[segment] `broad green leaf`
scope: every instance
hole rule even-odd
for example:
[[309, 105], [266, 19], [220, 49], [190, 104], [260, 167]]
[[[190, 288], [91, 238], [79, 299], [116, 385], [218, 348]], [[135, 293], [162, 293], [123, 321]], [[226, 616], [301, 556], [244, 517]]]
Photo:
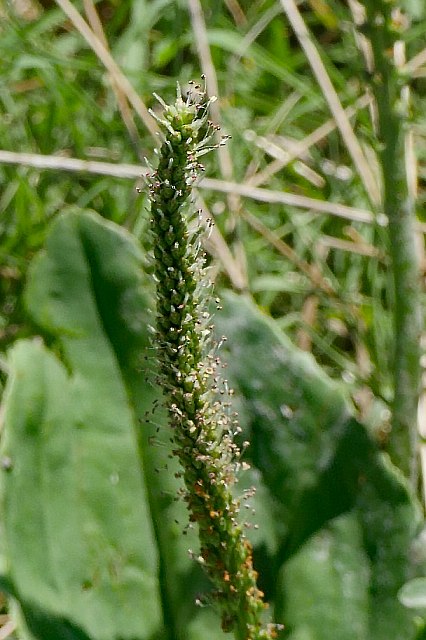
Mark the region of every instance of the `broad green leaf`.
[[370, 635], [377, 640], [405, 640], [416, 636], [412, 613], [397, 600], [399, 591], [409, 578], [425, 571], [424, 561], [417, 566], [412, 549], [415, 538], [419, 531], [422, 521], [421, 509], [414, 498], [402, 473], [382, 453], [366, 458], [363, 471], [360, 477], [355, 509], [362, 527], [364, 539], [364, 547], [369, 560], [371, 569], [370, 590]]
[[370, 637], [368, 633], [368, 614], [369, 608], [368, 591], [370, 568], [364, 551], [362, 530], [355, 514], [346, 514], [332, 521], [310, 539], [284, 566], [280, 574], [281, 589], [280, 596], [284, 601], [276, 603], [278, 608], [285, 611], [285, 621], [292, 640], [304, 637], [314, 640], [365, 640]]
[[[138, 276], [140, 257], [127, 235], [94, 216], [73, 214], [59, 218], [52, 228], [45, 251], [34, 260], [27, 290], [28, 307], [37, 323], [57, 338], [55, 350], [63, 353], [66, 366], [38, 340], [19, 342], [10, 354], [11, 373], [6, 392], [4, 437], [2, 443], [2, 458], [11, 462], [2, 469], [3, 515], [8, 578], [19, 601], [30, 631], [39, 638], [150, 638], [162, 628], [162, 618], [158, 579], [158, 558], [139, 456], [133, 415], [120, 370], [120, 360], [130, 355], [127, 351], [132, 333], [142, 341], [138, 313], [144, 301]], [[118, 315], [125, 321], [118, 324]]]
[[34, 319], [47, 335], [52, 351], [47, 350], [39, 340], [20, 342], [10, 354], [10, 376], [7, 390], [3, 460], [14, 462], [2, 470], [3, 506], [7, 564], [3, 585], [19, 600], [29, 632], [38, 638], [79, 637], [104, 638], [171, 638], [196, 640], [221, 637], [218, 618], [211, 612], [194, 606], [195, 597], [209, 589], [200, 568], [189, 556], [188, 548], [197, 549], [196, 531], [183, 532], [187, 522], [186, 505], [176, 499], [180, 485], [174, 474], [174, 462], [169, 459], [170, 445], [163, 412], [150, 413], [150, 422], [144, 417], [158, 395], [154, 388], [154, 373], [147, 382], [147, 370], [153, 370], [152, 352], [147, 335], [148, 316], [146, 286], [142, 270], [142, 257], [136, 244], [125, 231], [93, 214], [69, 213], [58, 218], [51, 227], [45, 250], [33, 262], [26, 294], [27, 306]]
[[[422, 569], [411, 560], [410, 549], [421, 525], [421, 511], [402, 475], [378, 449], [364, 426], [355, 419], [350, 401], [344, 386], [332, 381], [310, 356], [296, 348], [249, 299], [226, 295], [223, 316], [218, 318], [219, 332], [228, 336], [226, 359], [228, 363], [230, 379], [240, 393], [240, 404], [252, 444], [249, 454], [275, 500], [274, 516], [281, 546], [274, 563], [282, 565], [280, 582], [276, 594], [276, 614], [279, 620], [289, 624], [295, 639], [346, 638], [384, 640], [407, 640], [416, 637], [413, 616], [398, 603], [397, 593], [409, 577]], [[333, 623], [334, 618], [341, 618], [341, 624]]]
[[318, 481], [324, 473], [332, 474], [333, 465], [339, 463], [339, 446], [342, 439], [349, 438], [354, 446], [362, 446], [364, 435], [353, 419], [349, 398], [342, 385], [330, 380], [310, 355], [296, 348], [276, 326], [247, 299], [228, 294], [224, 299], [224, 310], [216, 318], [218, 334], [227, 335], [225, 357], [231, 379], [243, 396], [243, 415], [251, 444], [249, 455], [262, 473], [264, 481], [280, 504], [280, 518], [292, 547], [296, 547], [325, 522], [349, 508], [353, 501], [353, 489], [350, 479], [343, 487], [331, 477], [324, 488], [324, 499], [319, 503], [315, 496], [315, 510], [310, 521], [305, 517], [312, 490], [317, 491]]
[[[81, 371], [74, 369], [70, 377], [63, 365], [38, 342], [20, 341], [10, 354], [11, 374], [6, 393], [5, 430], [2, 446], [2, 459], [8, 461], [2, 472], [4, 534], [8, 576], [31, 632], [38, 638], [149, 638], [161, 623], [161, 616], [157, 574], [157, 555], [138, 458], [130, 411], [121, 393], [113, 362], [98, 348], [99, 365], [110, 370], [111, 386], [99, 384], [97, 375], [91, 383]], [[97, 407], [96, 416], [91, 411], [93, 395], [104, 400], [104, 408]]]

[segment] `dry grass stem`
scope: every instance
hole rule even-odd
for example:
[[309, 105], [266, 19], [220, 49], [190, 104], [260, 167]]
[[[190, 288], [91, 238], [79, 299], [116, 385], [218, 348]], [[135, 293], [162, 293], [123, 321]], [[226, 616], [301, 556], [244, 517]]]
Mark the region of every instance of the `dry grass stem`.
[[137, 165], [123, 164], [119, 164], [96, 161], [78, 159], [61, 156], [13, 152], [5, 150], [0, 150], [0, 163], [5, 164], [13, 164], [35, 168], [40, 170], [45, 169], [62, 171], [83, 172], [91, 173], [101, 175], [106, 175], [119, 178], [136, 179], [148, 174], [150, 169]]
[[[216, 125], [222, 126], [222, 121], [220, 111], [219, 91], [216, 70], [212, 59], [209, 45], [206, 25], [202, 7], [199, 0], [188, 0], [188, 7], [191, 19], [192, 29], [201, 66], [207, 82], [208, 94], [216, 96], [217, 100], [211, 104], [211, 112], [212, 118]], [[229, 146], [220, 146], [218, 150], [219, 167], [222, 177], [226, 180], [233, 180], [234, 173], [232, 159], [230, 153]], [[231, 228], [235, 228], [238, 222], [238, 214], [241, 207], [240, 199], [236, 193], [228, 192], [227, 199], [229, 211], [228, 223]], [[239, 263], [239, 268], [241, 272], [245, 271], [246, 260], [245, 255], [245, 251], [241, 243], [235, 242], [238, 245], [236, 255], [240, 256]], [[217, 140], [220, 140], [221, 133], [217, 133]]]
[[[219, 102], [219, 90], [216, 72], [209, 46], [206, 25], [201, 5], [199, 0], [188, 0], [188, 6], [191, 18], [193, 32], [201, 67], [206, 79], [209, 95], [215, 95], [218, 99], [211, 104], [211, 112], [212, 118], [217, 125], [222, 126]], [[233, 173], [232, 161], [228, 146], [219, 147], [219, 161], [222, 177], [227, 180], [232, 179]], [[233, 202], [233, 209], [237, 203]], [[218, 139], [220, 139], [220, 133], [218, 133]]]
[[[250, 185], [257, 186], [265, 183], [275, 174], [290, 163], [297, 158], [301, 157], [314, 145], [320, 142], [336, 129], [336, 121], [333, 119], [329, 119], [310, 134], [301, 140], [295, 142], [294, 147], [288, 152], [288, 156], [285, 161], [283, 159], [275, 160], [268, 165], [265, 169], [251, 177], [248, 181]], [[356, 102], [345, 110], [347, 118], [352, 117], [358, 110], [370, 105], [373, 97], [366, 93], [358, 98]]]
[[[130, 139], [137, 154], [139, 159], [143, 161], [143, 156], [141, 152], [138, 132], [134, 121], [133, 114], [125, 94], [115, 80], [114, 76], [110, 74], [111, 78], [111, 87], [116, 97], [122, 120], [128, 131]], [[83, 0], [84, 9], [91, 28], [96, 35], [107, 50], [109, 50], [108, 42], [100, 19], [93, 0]]]
[[[213, 225], [210, 230], [210, 235], [203, 238], [203, 244], [209, 253], [220, 261], [223, 269], [227, 274], [234, 288], [238, 290], [244, 290], [248, 287], [246, 272], [241, 269], [238, 262], [234, 258], [231, 251], [217, 225]], [[208, 208], [204, 200], [201, 196], [198, 190], [196, 190], [195, 199], [197, 208], [200, 212], [202, 219], [206, 225], [213, 216], [209, 213]]]
[[[414, 141], [414, 134], [412, 126], [407, 126], [404, 135], [404, 147], [405, 167], [407, 180], [408, 192], [410, 197], [414, 202], [417, 198], [418, 169]], [[405, 43], [400, 40], [394, 48], [394, 54], [395, 66], [401, 70], [405, 64]], [[408, 114], [410, 107], [410, 88], [407, 83], [402, 89], [401, 96], [401, 103]]]
[[[289, 193], [262, 188], [256, 188], [246, 184], [241, 184], [208, 178], [203, 178], [198, 187], [224, 193], [235, 192], [241, 196], [262, 202], [278, 203], [316, 212], [327, 214], [356, 222], [371, 223], [375, 221], [375, 216], [369, 211], [340, 204], [316, 199]], [[136, 179], [149, 173], [148, 168], [129, 164], [118, 164], [38, 154], [12, 152], [5, 150], [0, 150], [0, 164], [14, 164], [38, 169], [61, 170], [76, 172], [84, 172], [110, 176], [119, 178]], [[416, 223], [416, 230], [426, 234], [426, 223]]]
[[13, 634], [17, 627], [17, 623], [10, 619], [0, 628], [0, 640], [5, 640], [11, 636]]
[[93, 50], [112, 77], [117, 85], [126, 96], [132, 106], [135, 110], [150, 133], [157, 140], [157, 134], [158, 128], [144, 103], [127, 78], [112, 57], [109, 51], [91, 29], [69, 0], [56, 0], [57, 3], [64, 12], [81, 35]]
[[327, 235], [322, 235], [317, 241], [324, 247], [336, 249], [369, 257], [383, 258], [382, 253], [374, 246], [368, 243], [358, 243], [342, 239]]
[[375, 208], [380, 205], [380, 190], [363, 152], [358, 140], [352, 128], [348, 117], [341, 103], [311, 36], [306, 26], [294, 0], [281, 0], [282, 7], [303, 49], [328, 105], [350, 155], [358, 172], [370, 201]]
[[366, 68], [369, 73], [372, 73], [374, 69], [374, 58], [371, 43], [365, 35], [361, 33], [359, 28], [364, 22], [366, 18], [365, 13], [365, 7], [358, 2], [358, 0], [348, 0], [348, 4], [351, 12], [354, 24], [357, 28], [353, 30], [356, 43], [364, 58]]
[[265, 226], [257, 217], [246, 211], [241, 213], [249, 225], [261, 234], [273, 246], [284, 256], [296, 266], [300, 271], [306, 275], [315, 287], [320, 289], [327, 294], [332, 296], [335, 292], [329, 281], [324, 278], [316, 265], [312, 265], [300, 258], [295, 251], [272, 231]]
[[309, 295], [304, 302], [301, 314], [302, 325], [297, 333], [297, 344], [300, 349], [309, 352], [312, 350], [312, 341], [311, 334], [306, 329], [307, 326], [313, 328], [317, 320], [318, 314], [319, 298], [315, 295]]
[[[283, 101], [280, 107], [270, 122], [268, 128], [268, 133], [270, 134], [275, 133], [285, 120], [288, 115], [294, 107], [300, 100], [302, 96], [299, 92], [294, 91]], [[245, 171], [244, 182], [249, 182], [259, 170], [262, 154], [253, 154], [253, 156]], [[250, 129], [245, 131], [245, 137], [249, 142], [251, 137], [255, 140], [256, 132]]]
[[[285, 192], [271, 190], [264, 188], [257, 188], [247, 184], [238, 184], [210, 178], [204, 178], [200, 184], [200, 187], [222, 192], [225, 193], [232, 191], [238, 193], [242, 196], [250, 198], [257, 201], [264, 202], [279, 203], [316, 212], [326, 213], [334, 216], [353, 221], [371, 223], [376, 219], [371, 212], [364, 209], [355, 208], [340, 204]], [[383, 220], [384, 224], [387, 222]]]
[[[281, 162], [287, 163], [291, 153], [294, 149], [298, 153], [298, 143], [295, 141], [290, 139], [286, 139], [286, 145], [288, 150], [284, 148], [274, 140], [264, 136], [257, 136], [253, 131], [250, 140], [260, 149], [273, 158]], [[311, 183], [320, 188], [325, 186], [325, 179], [304, 162], [302, 160], [295, 162], [294, 167], [295, 172], [304, 177]]]
[[247, 19], [245, 15], [243, 10], [237, 0], [224, 0], [229, 12], [232, 16], [237, 27], [241, 27], [247, 24]]

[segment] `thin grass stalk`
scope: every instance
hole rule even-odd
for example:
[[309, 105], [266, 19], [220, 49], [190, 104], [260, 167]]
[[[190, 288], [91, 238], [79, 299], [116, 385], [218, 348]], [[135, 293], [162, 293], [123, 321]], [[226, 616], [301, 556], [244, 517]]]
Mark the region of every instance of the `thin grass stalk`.
[[[139, 160], [143, 160], [141, 149], [140, 139], [136, 125], [133, 117], [133, 113], [130, 107], [126, 96], [122, 91], [120, 87], [116, 82], [113, 75], [111, 78], [111, 87], [116, 97], [119, 110], [124, 124], [128, 132], [130, 140], [133, 146]], [[102, 23], [100, 19], [95, 5], [94, 0], [83, 0], [84, 9], [90, 26], [93, 32], [98, 38], [108, 52], [109, 46]]]
[[420, 341], [421, 329], [420, 274], [416, 247], [415, 214], [415, 202], [406, 169], [405, 154], [405, 139], [408, 116], [407, 102], [402, 95], [407, 79], [402, 74], [395, 60], [396, 49], [401, 46], [402, 34], [405, 19], [394, 2], [387, 0], [365, 0], [366, 20], [360, 28], [370, 42], [373, 55], [373, 69], [370, 75], [371, 87], [376, 100], [379, 147], [378, 151], [383, 175], [383, 210], [389, 221], [388, 225], [394, 289], [394, 327], [395, 345], [394, 368], [394, 391], [392, 429], [389, 441], [389, 450], [395, 462], [411, 479], [415, 487], [417, 483], [418, 449], [417, 412], [420, 389]]
[[127, 98], [129, 102], [148, 130], [152, 137], [156, 138], [158, 130], [147, 109], [141, 98], [137, 93], [128, 79], [123, 73], [111, 55], [109, 51], [91, 29], [74, 6], [69, 0], [55, 0], [57, 4], [64, 12], [81, 35], [93, 50], [112, 77], [116, 85]]
[[220, 609], [223, 630], [234, 634], [236, 640], [266, 640], [276, 637], [276, 625], [263, 623], [265, 604], [256, 583], [257, 575], [252, 562], [252, 548], [244, 532], [244, 524], [239, 521], [240, 502], [232, 495], [241, 453], [233, 438], [240, 430], [229, 408], [229, 403], [223, 401], [219, 392], [227, 396], [227, 381], [220, 382], [219, 370], [220, 362], [209, 338], [212, 328], [206, 304], [209, 289], [200, 242], [200, 229], [187, 206], [191, 199], [193, 183], [202, 167], [198, 158], [218, 144], [211, 144], [217, 129], [207, 119], [209, 102], [197, 84], [183, 100], [179, 88], [176, 104], [168, 106], [160, 99], [164, 112], [157, 120], [164, 135], [157, 168], [150, 177], [151, 226], [153, 239], [154, 271], [156, 281], [157, 323], [155, 335], [159, 365], [159, 382], [164, 392], [174, 444], [174, 453], [180, 461], [185, 489], [184, 495], [191, 521], [198, 527], [200, 553], [194, 555], [209, 576], [214, 588], [208, 599]]
[[[207, 85], [212, 94], [219, 98], [218, 80], [209, 45], [206, 20], [200, 0], [187, 0], [188, 7], [191, 18], [193, 35], [203, 73], [206, 77]], [[235, 231], [233, 253], [239, 269], [244, 278], [244, 289], [248, 289], [245, 249], [239, 238], [240, 237], [239, 212], [241, 208], [241, 200], [238, 193], [232, 191], [227, 193], [228, 215], [227, 221], [228, 231]], [[233, 161], [227, 146], [219, 146], [218, 155], [220, 171], [224, 180], [232, 181], [234, 174]], [[211, 111], [213, 119], [218, 125], [222, 125], [221, 116], [218, 99], [212, 104]]]
[[320, 56], [312, 36], [305, 23], [295, 1], [291, 0], [281, 0], [281, 5], [294, 31], [307, 58], [325, 99], [335, 120], [343, 140], [352, 159], [371, 203], [376, 207], [379, 203], [379, 190], [374, 176], [359, 142], [354, 132], [336, 91], [330, 79], [325, 66]]

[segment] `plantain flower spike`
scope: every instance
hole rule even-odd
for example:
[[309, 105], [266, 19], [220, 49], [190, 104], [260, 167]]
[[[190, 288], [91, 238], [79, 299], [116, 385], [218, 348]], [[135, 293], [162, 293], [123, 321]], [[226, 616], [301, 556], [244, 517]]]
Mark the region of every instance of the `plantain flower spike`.
[[159, 368], [159, 380], [164, 393], [174, 445], [174, 454], [179, 458], [185, 489], [184, 497], [189, 513], [189, 520], [198, 527], [200, 550], [196, 557], [212, 581], [213, 591], [209, 598], [221, 611], [223, 631], [234, 633], [235, 640], [262, 640], [276, 638], [278, 626], [263, 622], [266, 605], [256, 582], [257, 575], [252, 562], [252, 549], [239, 518], [240, 501], [233, 497], [232, 489], [239, 469], [241, 452], [233, 439], [240, 430], [227, 402], [217, 399], [226, 396], [227, 385], [224, 379], [221, 383], [218, 371], [221, 365], [211, 340], [212, 324], [207, 308], [211, 295], [200, 237], [205, 230], [192, 206], [191, 193], [196, 179], [204, 169], [199, 160], [201, 156], [224, 143], [227, 136], [216, 142], [218, 128], [209, 119], [209, 107], [215, 98], [207, 98], [205, 88], [192, 82], [184, 99], [178, 84], [176, 102], [170, 106], [156, 96], [163, 109], [162, 116], [153, 114], [159, 124], [163, 138], [157, 168], [149, 177], [149, 183], [157, 313], [155, 338]]

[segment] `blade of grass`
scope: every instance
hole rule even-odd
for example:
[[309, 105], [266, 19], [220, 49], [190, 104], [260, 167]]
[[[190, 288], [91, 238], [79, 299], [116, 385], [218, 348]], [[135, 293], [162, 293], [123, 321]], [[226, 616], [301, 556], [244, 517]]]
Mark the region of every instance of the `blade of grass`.
[[330, 282], [323, 277], [319, 269], [316, 265], [310, 265], [307, 261], [300, 259], [296, 252], [286, 243], [267, 227], [255, 216], [244, 209], [241, 214], [248, 224], [264, 237], [274, 247], [284, 256], [290, 261], [303, 273], [309, 278], [315, 288], [319, 288], [328, 295], [334, 295], [335, 291]]
[[[188, 8], [190, 13], [192, 25], [192, 29], [202, 70], [206, 78], [209, 94], [216, 96], [217, 100], [211, 104], [211, 110], [212, 118], [217, 125], [222, 126], [222, 120], [220, 110], [219, 90], [215, 67], [212, 59], [208, 41], [206, 25], [202, 8], [199, 0], [188, 0]], [[219, 148], [219, 160], [220, 170], [223, 178], [227, 180], [232, 180], [233, 174], [233, 167], [229, 149], [226, 145]], [[230, 207], [234, 212], [238, 206], [238, 200], [229, 201]], [[218, 132], [216, 140], [220, 141], [220, 135]]]
[[123, 73], [105, 46], [93, 32], [85, 21], [69, 0], [56, 0], [56, 2], [68, 17], [77, 30], [97, 55], [99, 59], [113, 78], [116, 84], [126, 96], [147, 129], [157, 142], [157, 136], [158, 128], [144, 103], [127, 78]]
[[[418, 424], [420, 439], [420, 464], [422, 471], [423, 500], [426, 507], [426, 472], [425, 474], [426, 466], [426, 394], [425, 379], [426, 369], [423, 362], [422, 365], [422, 371], [423, 387], [420, 395], [418, 407]], [[423, 350], [426, 345], [426, 335], [423, 333], [421, 343]]]
[[231, 70], [240, 61], [246, 51], [268, 25], [281, 11], [280, 6], [273, 5], [263, 13], [260, 18], [245, 35], [231, 63]]
[[237, 0], [224, 0], [229, 12], [232, 16], [237, 27], [243, 26], [247, 23], [247, 19], [242, 8]]
[[[336, 129], [336, 121], [332, 118], [321, 125], [310, 134], [301, 140], [295, 143], [294, 147], [289, 151], [286, 160], [275, 160], [269, 164], [265, 169], [254, 175], [248, 180], [248, 184], [254, 186], [258, 186], [268, 181], [272, 176], [297, 158], [303, 156], [309, 148], [321, 141]], [[350, 118], [360, 109], [364, 108], [371, 103], [372, 98], [369, 94], [364, 94], [351, 106], [345, 109], [346, 116]]]
[[235, 259], [217, 225], [211, 226], [209, 223], [213, 216], [209, 213], [208, 207], [198, 191], [196, 189], [196, 202], [202, 219], [206, 225], [210, 226], [210, 235], [203, 238], [203, 244], [210, 254], [219, 259], [231, 282], [234, 288], [241, 291], [246, 289], [247, 285], [247, 279], [246, 274], [242, 272], [239, 264]]
[[373, 174], [365, 157], [359, 142], [351, 126], [350, 122], [331, 81], [311, 35], [307, 28], [294, 0], [281, 0], [282, 7], [303, 49], [336, 123], [361, 179], [371, 204], [376, 208], [380, 203], [380, 191]]
[[[116, 97], [119, 110], [124, 124], [128, 132], [130, 140], [140, 161], [143, 161], [143, 155], [140, 146], [138, 133], [128, 101], [126, 96], [115, 79], [110, 73], [111, 81], [111, 87]], [[100, 19], [93, 0], [83, 0], [84, 9], [91, 28], [105, 48], [109, 51], [108, 42]]]
[[[293, 109], [301, 99], [302, 97], [298, 92], [293, 91], [283, 102], [273, 117], [269, 122], [265, 134], [274, 134], [285, 120]], [[250, 182], [250, 179], [254, 177], [259, 170], [260, 162], [263, 154], [258, 151], [253, 150], [251, 154], [252, 158], [245, 171], [244, 180], [245, 183]], [[253, 130], [247, 130], [244, 135], [245, 139], [249, 141], [255, 140], [256, 134]], [[280, 161], [284, 161], [284, 158], [280, 158]]]
[[[298, 143], [292, 139], [286, 138], [286, 148], [279, 144], [269, 137], [263, 136], [257, 136], [254, 132], [250, 132], [250, 142], [253, 142], [257, 148], [262, 150], [271, 157], [287, 164], [290, 153], [296, 149], [296, 154], [298, 150]], [[303, 161], [301, 159], [294, 164], [294, 171], [305, 177], [309, 181], [316, 186], [323, 187], [325, 183], [324, 178], [316, 172]]]
[[[217, 100], [211, 106], [211, 112], [214, 123], [221, 127], [222, 125], [220, 110], [219, 90], [215, 67], [212, 59], [208, 40], [206, 24], [201, 4], [199, 0], [188, 0], [188, 7], [191, 19], [192, 29], [201, 66], [207, 82], [208, 89], [210, 94], [216, 96]], [[237, 240], [234, 244], [236, 249], [235, 254], [239, 263], [239, 268], [241, 273], [245, 273], [246, 283], [247, 285], [246, 263], [245, 252], [242, 244], [238, 239], [238, 213], [241, 208], [241, 203], [238, 194], [230, 191], [227, 196], [227, 200], [230, 214], [229, 218], [229, 222], [232, 228], [237, 230]], [[232, 159], [230, 154], [229, 147], [225, 145], [219, 147], [218, 152], [219, 166], [222, 177], [226, 180], [232, 180], [234, 175]], [[220, 141], [220, 134], [217, 132], [217, 140]]]

